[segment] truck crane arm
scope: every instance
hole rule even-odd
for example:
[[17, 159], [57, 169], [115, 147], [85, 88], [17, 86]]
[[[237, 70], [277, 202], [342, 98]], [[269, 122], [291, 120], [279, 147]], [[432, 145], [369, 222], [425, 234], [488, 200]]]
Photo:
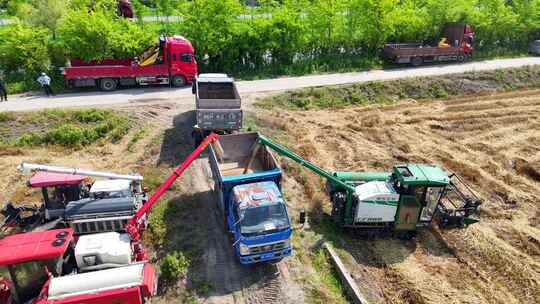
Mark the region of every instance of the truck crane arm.
[[182, 175], [183, 173], [190, 165], [204, 150], [210, 143], [219, 140], [219, 136], [214, 133], [209, 134], [199, 146], [186, 158], [158, 188], [150, 197], [147, 202], [143, 205], [131, 219], [126, 226], [126, 230], [129, 234], [133, 242], [137, 243], [140, 241], [141, 235], [145, 227], [141, 220], [159, 200], [164, 193], [169, 189], [176, 179]]
[[281, 155], [285, 156], [293, 160], [312, 171], [316, 174], [321, 176], [325, 178], [331, 182], [336, 184], [344, 188], [350, 193], [354, 193], [355, 189], [354, 187], [346, 183], [334, 176], [330, 173], [324, 170], [312, 163], [304, 159], [300, 156], [283, 146], [279, 144], [275, 143], [263, 135], [259, 135], [259, 139], [258, 140], [259, 144], [264, 145], [272, 149]]

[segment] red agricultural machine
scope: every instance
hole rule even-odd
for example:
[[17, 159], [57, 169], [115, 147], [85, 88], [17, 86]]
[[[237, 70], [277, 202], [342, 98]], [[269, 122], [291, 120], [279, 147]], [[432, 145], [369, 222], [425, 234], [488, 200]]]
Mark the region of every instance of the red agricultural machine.
[[75, 236], [72, 228], [57, 229], [45, 231], [22, 233], [8, 236], [0, 240], [0, 304], [25, 303], [39, 304], [52, 303], [64, 304], [71, 303], [94, 304], [108, 303], [123, 304], [146, 303], [157, 291], [157, 276], [154, 267], [148, 262], [145, 250], [140, 240], [141, 235], [146, 226], [143, 220], [152, 207], [207, 146], [218, 139], [217, 135], [210, 134], [165, 181], [128, 222], [125, 228], [126, 234], [114, 231]]

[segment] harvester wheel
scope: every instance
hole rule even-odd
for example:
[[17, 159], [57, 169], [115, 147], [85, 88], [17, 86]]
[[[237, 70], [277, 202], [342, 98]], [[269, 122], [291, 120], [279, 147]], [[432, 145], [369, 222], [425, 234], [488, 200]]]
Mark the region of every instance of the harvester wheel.
[[174, 76], [172, 80], [172, 85], [175, 87], [181, 87], [185, 86], [186, 82], [184, 77], [180, 75], [176, 76]]
[[417, 66], [421, 66], [423, 63], [423, 58], [421, 57], [413, 57], [411, 61], [411, 65], [417, 67]]
[[111, 78], [104, 78], [100, 80], [100, 86], [101, 90], [106, 91], [113, 91], [116, 89], [117, 85], [117, 81]]

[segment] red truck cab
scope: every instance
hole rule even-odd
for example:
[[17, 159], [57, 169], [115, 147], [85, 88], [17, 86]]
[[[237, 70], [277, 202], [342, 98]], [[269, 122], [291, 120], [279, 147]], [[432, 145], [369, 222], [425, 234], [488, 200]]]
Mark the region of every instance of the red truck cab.
[[164, 84], [180, 87], [190, 83], [198, 73], [197, 63], [194, 54], [194, 49], [190, 41], [181, 36], [165, 37], [161, 36], [157, 44], [147, 50], [140, 56], [133, 59], [107, 59], [100, 61], [85, 62], [77, 59], [71, 60], [71, 66], [64, 69], [65, 80], [68, 87], [98, 87], [105, 91], [113, 91], [119, 86], [147, 85]]

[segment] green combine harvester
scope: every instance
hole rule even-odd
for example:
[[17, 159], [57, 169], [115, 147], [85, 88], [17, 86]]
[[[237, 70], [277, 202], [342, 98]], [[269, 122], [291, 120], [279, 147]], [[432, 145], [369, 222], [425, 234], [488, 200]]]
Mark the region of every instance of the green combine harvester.
[[420, 164], [406, 164], [394, 166], [392, 172], [340, 172], [330, 173], [309, 162], [280, 144], [275, 143], [259, 134], [259, 144], [267, 146], [280, 154], [297, 162], [327, 180], [327, 191], [333, 204], [332, 213], [332, 218], [340, 227], [351, 228], [368, 231], [391, 231], [410, 236], [419, 228], [428, 226], [436, 218], [441, 227], [462, 227], [479, 221], [479, 207], [482, 202], [465, 182], [455, 174], [449, 174], [437, 166]]

